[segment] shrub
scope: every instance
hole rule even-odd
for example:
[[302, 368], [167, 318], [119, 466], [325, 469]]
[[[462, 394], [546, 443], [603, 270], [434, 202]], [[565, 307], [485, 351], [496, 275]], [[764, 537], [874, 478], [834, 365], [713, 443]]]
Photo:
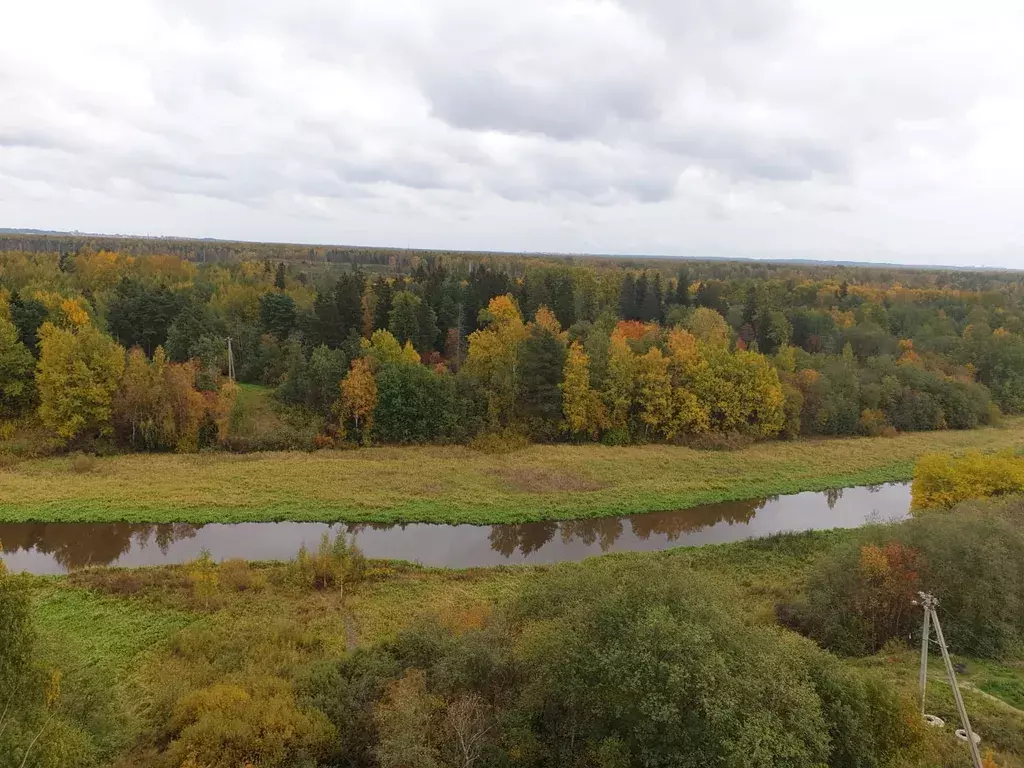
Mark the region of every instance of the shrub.
[[469, 448], [486, 454], [499, 455], [509, 454], [526, 449], [531, 445], [528, 438], [520, 433], [510, 429], [498, 432], [490, 432], [479, 435], [470, 442]]
[[875, 677], [849, 669], [794, 634], [752, 622], [725, 583], [695, 573], [679, 563], [623, 558], [587, 567], [557, 567], [529, 582], [519, 596], [478, 627], [454, 631], [433, 623], [419, 624], [383, 644], [356, 652], [332, 670], [320, 668], [299, 686], [305, 696], [325, 707], [353, 764], [372, 764], [374, 759], [394, 765], [588, 765], [627, 766], [783, 765], [884, 766], [915, 751], [922, 733], [908, 705]]
[[332, 542], [329, 532], [325, 532], [315, 553], [311, 554], [304, 545], [300, 549], [295, 560], [289, 565], [289, 577], [292, 582], [303, 587], [311, 587], [319, 590], [332, 589], [342, 589], [346, 582], [353, 584], [365, 578], [366, 564], [364, 555], [353, 539], [349, 542], [344, 532], [339, 532]]
[[885, 415], [882, 411], [878, 410], [864, 409], [861, 414], [860, 421], [860, 432], [866, 435], [874, 437], [882, 435], [884, 429], [888, 426]]
[[1024, 458], [1015, 456], [1012, 452], [984, 455], [977, 452], [971, 452], [959, 457], [952, 457], [946, 454], [930, 454], [921, 457], [916, 463], [912, 491], [912, 508], [917, 509], [948, 509], [961, 502], [975, 498], [983, 498], [1024, 492]]
[[622, 446], [629, 445], [632, 441], [628, 430], [621, 427], [614, 427], [605, 431], [601, 437], [601, 443], [608, 446]]
[[69, 467], [71, 471], [77, 474], [85, 474], [90, 473], [97, 468], [97, 461], [95, 456], [83, 453], [74, 453], [69, 460]]
[[217, 594], [220, 582], [218, 569], [208, 550], [203, 549], [198, 557], [186, 564], [186, 574], [195, 596], [201, 600], [208, 608], [212, 598]]
[[217, 567], [217, 575], [219, 584], [230, 590], [239, 591], [262, 591], [267, 585], [266, 576], [262, 573], [253, 571], [245, 560], [240, 558], [233, 558], [224, 561]]
[[919, 590], [933, 593], [940, 599], [940, 613], [948, 644], [957, 652], [986, 657], [999, 657], [1015, 652], [1024, 638], [1024, 532], [997, 515], [956, 510], [948, 513], [934, 513], [894, 526], [880, 526], [866, 530], [858, 540], [834, 550], [817, 564], [809, 576], [804, 601], [796, 607], [793, 621], [823, 646], [841, 653], [858, 655], [877, 651], [887, 640], [909, 636], [920, 624], [921, 612], [909, 604]]
[[269, 676], [261, 678], [246, 678], [243, 684], [221, 682], [187, 693], [176, 703], [170, 724], [172, 739], [166, 752], [176, 766], [190, 758], [197, 763], [212, 768], [235, 768], [249, 764], [265, 766], [280, 766], [310, 764], [328, 751], [335, 736], [333, 728], [322, 713], [299, 706], [286, 681]]

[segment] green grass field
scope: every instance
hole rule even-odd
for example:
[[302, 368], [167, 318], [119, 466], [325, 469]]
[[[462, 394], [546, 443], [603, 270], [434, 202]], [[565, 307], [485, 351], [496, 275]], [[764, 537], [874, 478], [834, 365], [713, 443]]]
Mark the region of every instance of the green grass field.
[[288, 520], [321, 521], [433, 522], [487, 524], [593, 517], [685, 508], [707, 503], [911, 479], [915, 459], [925, 452], [993, 451], [1024, 446], [1024, 418], [1008, 420], [1003, 427], [970, 431], [905, 434], [892, 438], [845, 438], [763, 443], [732, 452], [700, 451], [673, 446], [538, 445], [507, 455], [489, 455], [462, 447], [384, 447], [348, 451], [290, 452], [248, 454], [136, 455], [99, 458], [89, 472], [75, 474], [67, 458], [28, 460], [0, 470], [0, 521], [194, 523]]

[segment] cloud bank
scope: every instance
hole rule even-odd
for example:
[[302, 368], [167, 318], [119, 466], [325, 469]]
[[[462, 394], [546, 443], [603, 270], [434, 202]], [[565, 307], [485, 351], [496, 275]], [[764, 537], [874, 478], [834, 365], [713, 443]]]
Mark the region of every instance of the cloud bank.
[[829, 0], [393, 0], [387, 3], [253, 0], [242, 5], [214, 0], [98, 0], [91, 4], [38, 0], [5, 11], [5, 44], [0, 49], [0, 225], [111, 232], [470, 249], [858, 259], [1024, 267], [1024, 154], [1019, 141], [1024, 126], [1024, 6], [1006, 1], [835, 4]]

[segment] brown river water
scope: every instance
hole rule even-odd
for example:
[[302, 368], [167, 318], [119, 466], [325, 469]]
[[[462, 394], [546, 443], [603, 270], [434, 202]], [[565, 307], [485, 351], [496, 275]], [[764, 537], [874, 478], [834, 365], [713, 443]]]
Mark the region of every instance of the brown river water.
[[251, 560], [280, 560], [293, 558], [302, 544], [314, 549], [324, 532], [353, 534], [367, 557], [408, 560], [431, 566], [464, 567], [569, 561], [609, 552], [644, 551], [738, 541], [782, 532], [857, 527], [866, 523], [903, 519], [910, 510], [910, 490], [908, 484], [888, 484], [708, 505], [682, 510], [572, 521], [493, 525], [407, 524], [403, 525], [298, 523], [180, 524], [145, 525], [122, 523], [82, 524], [0, 523], [1, 557], [12, 571], [52, 574], [94, 565], [139, 566], [186, 562], [207, 549], [215, 560], [239, 557]]

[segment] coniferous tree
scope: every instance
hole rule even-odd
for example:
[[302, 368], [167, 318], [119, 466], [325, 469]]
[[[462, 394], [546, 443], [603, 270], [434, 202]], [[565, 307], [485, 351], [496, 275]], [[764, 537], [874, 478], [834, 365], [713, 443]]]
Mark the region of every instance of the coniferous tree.
[[636, 320], [640, 319], [640, 308], [637, 298], [637, 282], [631, 273], [627, 273], [623, 279], [620, 292], [619, 305], [619, 316], [625, 320]]
[[689, 290], [690, 278], [688, 270], [685, 267], [679, 270], [674, 298], [674, 303], [682, 307], [689, 307], [690, 303], [690, 295]]
[[17, 329], [18, 339], [33, 355], [38, 356], [38, 330], [47, 317], [47, 308], [42, 302], [32, 298], [26, 298], [16, 291], [11, 295], [9, 303], [10, 307], [11, 319]]
[[181, 303], [177, 296], [164, 285], [149, 286], [141, 281], [123, 277], [115, 289], [107, 308], [107, 319], [109, 331], [126, 348], [141, 346], [148, 356], [152, 354], [157, 346], [163, 346], [166, 342], [169, 328], [181, 308]]
[[394, 295], [387, 328], [396, 339], [400, 345], [404, 345], [407, 341], [412, 341], [417, 347], [421, 335], [420, 320], [423, 303], [422, 299], [411, 291], [406, 290], [398, 292]]
[[296, 326], [297, 317], [294, 299], [286, 293], [268, 292], [263, 295], [260, 300], [259, 316], [261, 328], [266, 332], [274, 334], [281, 341], [285, 340]]
[[374, 329], [383, 329], [389, 326], [394, 290], [390, 281], [381, 275], [373, 284], [372, 289], [375, 297], [374, 312]]
[[645, 322], [661, 322], [663, 318], [663, 302], [661, 278], [659, 273], [655, 273], [653, 279], [646, 282], [641, 309], [641, 319]]
[[562, 392], [560, 388], [564, 373], [566, 351], [564, 342], [554, 330], [539, 323], [532, 323], [523, 342], [520, 357], [519, 390], [518, 395], [519, 415], [530, 433], [537, 439], [553, 439], [557, 434], [562, 415]]

